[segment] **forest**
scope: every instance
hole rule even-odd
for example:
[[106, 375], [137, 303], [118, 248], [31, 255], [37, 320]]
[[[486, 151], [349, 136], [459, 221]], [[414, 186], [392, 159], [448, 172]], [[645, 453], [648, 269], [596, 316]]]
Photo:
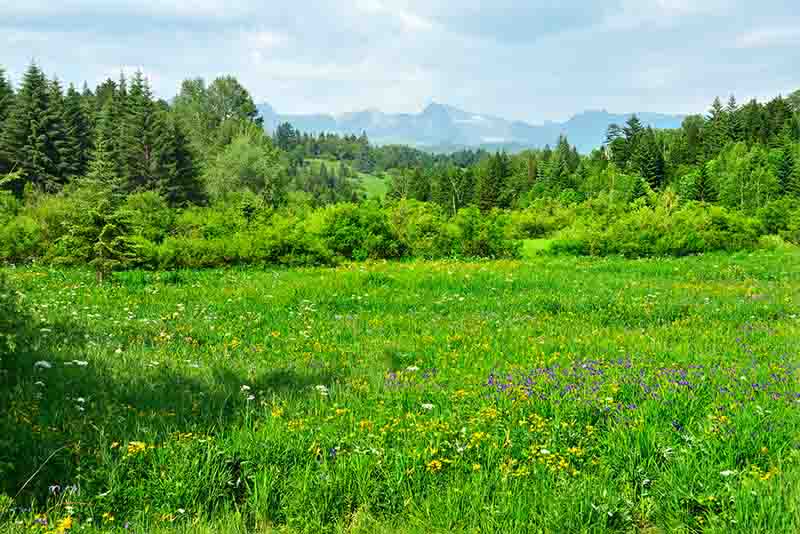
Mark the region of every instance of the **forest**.
[[174, 99], [156, 99], [143, 73], [79, 89], [48, 76], [34, 62], [16, 87], [0, 69], [0, 223], [0, 259], [15, 263], [35, 261], [61, 265], [93, 264], [101, 272], [129, 268], [209, 267], [236, 264], [327, 265], [354, 259], [477, 257], [516, 257], [527, 240], [546, 239], [546, 251], [555, 254], [647, 256], [679, 256], [718, 250], [745, 250], [800, 242], [800, 91], [762, 103], [752, 100], [740, 106], [732, 95], [725, 105], [716, 98], [706, 115], [689, 116], [678, 130], [656, 130], [644, 126], [634, 114], [625, 124], [609, 126], [604, 146], [582, 155], [563, 136], [555, 146], [513, 154], [467, 151], [438, 156], [404, 146], [373, 146], [366, 136], [309, 135], [282, 123], [271, 136], [264, 131], [250, 92], [233, 77], [185, 80]]

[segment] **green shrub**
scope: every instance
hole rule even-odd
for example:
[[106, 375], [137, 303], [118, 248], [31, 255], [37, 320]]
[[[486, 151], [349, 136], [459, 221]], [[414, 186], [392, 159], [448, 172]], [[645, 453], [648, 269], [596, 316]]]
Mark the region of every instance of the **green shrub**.
[[552, 245], [551, 250], [555, 253], [602, 256], [619, 254], [629, 257], [664, 256], [679, 256], [719, 250], [733, 251], [757, 248], [765, 229], [758, 220], [719, 207], [692, 202], [678, 209], [673, 206], [661, 195], [656, 206], [639, 203], [638, 208], [615, 219], [582, 217], [570, 228], [562, 232]]
[[362, 204], [339, 204], [325, 208], [325, 224], [321, 234], [326, 246], [335, 254], [345, 258], [354, 260], [398, 258], [404, 256], [405, 250], [398, 236], [390, 226], [386, 212], [374, 201]]

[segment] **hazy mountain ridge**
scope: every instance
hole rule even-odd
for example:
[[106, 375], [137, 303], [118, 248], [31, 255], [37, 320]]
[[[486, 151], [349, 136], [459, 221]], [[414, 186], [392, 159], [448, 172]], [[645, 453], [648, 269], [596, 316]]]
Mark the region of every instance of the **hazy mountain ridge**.
[[[323, 114], [279, 114], [268, 104], [258, 105], [266, 130], [273, 131], [281, 122], [288, 122], [302, 132], [318, 134], [322, 132], [359, 135], [365, 131], [372, 142], [379, 145], [402, 144], [438, 152], [452, 151], [464, 148], [505, 148], [510, 151], [554, 145], [560, 135], [565, 134], [571, 143], [584, 153], [602, 145], [607, 127], [612, 123], [623, 124], [632, 114], [616, 114], [605, 111], [585, 111], [564, 122], [549, 122], [537, 125], [469, 112], [443, 104], [433, 103], [417, 114], [388, 114], [375, 109], [346, 113], [341, 115]], [[679, 127], [686, 116], [645, 112], [636, 114], [643, 123], [661, 129]]]

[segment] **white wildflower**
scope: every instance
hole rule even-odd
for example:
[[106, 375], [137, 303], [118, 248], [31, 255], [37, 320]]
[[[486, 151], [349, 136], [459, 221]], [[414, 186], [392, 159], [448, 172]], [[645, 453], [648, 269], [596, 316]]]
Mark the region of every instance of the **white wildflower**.
[[35, 368], [47, 369], [51, 369], [52, 368], [52, 364], [51, 363], [47, 361], [41, 360], [42, 361], [37, 361], [34, 365]]
[[243, 393], [244, 392], [250, 391], [251, 388], [247, 385], [242, 385], [240, 389]]
[[327, 386], [323, 385], [318, 385], [314, 387], [321, 395], [326, 396], [329, 394], [329, 390]]
[[85, 367], [89, 365], [89, 363], [88, 361], [78, 360], [73, 360], [73, 363], [78, 366], [81, 367]]
[[77, 403], [84, 404], [86, 402], [85, 398], [81, 397], [80, 397], [76, 399], [75, 399]]
[[541, 454], [544, 455], [549, 455], [552, 453], [549, 450], [542, 448], [540, 451]]
[[420, 406], [425, 410], [430, 411], [434, 408], [434, 405], [430, 403], [424, 403]]
[[41, 381], [38, 381], [34, 383], [35, 386], [44, 387], [45, 387], [45, 383]]
[[406, 371], [413, 372], [419, 371], [419, 367], [415, 366], [410, 366], [406, 368]]
[[245, 399], [249, 402], [255, 400], [255, 396], [254, 395], [250, 395]]
[[122, 352], [123, 352], [121, 347], [120, 347], [115, 350], [115, 354], [122, 354]]
[[721, 476], [726, 477], [732, 476], [736, 474], [736, 472], [731, 470], [723, 470], [725, 471], [721, 471], [720, 474]]

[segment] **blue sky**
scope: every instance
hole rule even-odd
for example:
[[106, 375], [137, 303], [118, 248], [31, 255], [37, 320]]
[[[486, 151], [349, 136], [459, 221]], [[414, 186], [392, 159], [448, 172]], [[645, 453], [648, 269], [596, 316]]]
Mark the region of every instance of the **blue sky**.
[[0, 63], [17, 80], [31, 59], [66, 82], [91, 83], [139, 68], [149, 76], [158, 96], [172, 97], [184, 77], [234, 74], [247, 86], [257, 102], [266, 101], [282, 112], [343, 112], [366, 108], [414, 112], [433, 100], [473, 111], [536, 122], [563, 119], [581, 110], [703, 112], [716, 94], [725, 98], [732, 90], [740, 100], [785, 94], [800, 88], [800, 13], [795, 1], [753, 0], [626, 0], [586, 1], [301, 0], [0, 0]]

